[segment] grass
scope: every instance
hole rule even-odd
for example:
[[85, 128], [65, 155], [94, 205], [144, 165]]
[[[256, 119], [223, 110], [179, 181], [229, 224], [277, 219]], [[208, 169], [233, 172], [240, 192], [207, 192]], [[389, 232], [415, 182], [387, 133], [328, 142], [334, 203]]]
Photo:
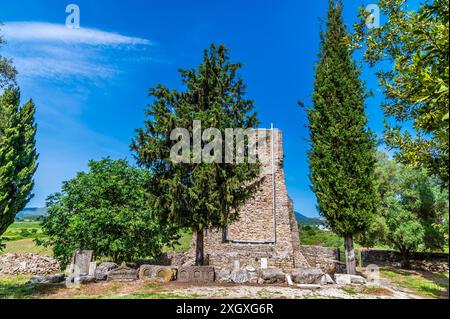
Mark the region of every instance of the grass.
[[3, 249], [3, 253], [31, 253], [48, 256], [52, 256], [52, 249], [41, 246], [37, 246], [33, 239], [20, 239], [22, 240], [9, 241], [5, 242], [6, 246], [4, 250]]
[[[21, 221], [17, 221], [10, 225], [9, 227], [2, 237], [6, 248], [0, 253], [31, 253], [48, 256], [52, 256], [52, 249], [36, 245], [33, 239], [40, 238], [45, 238], [45, 234], [43, 234], [41, 227], [40, 222], [32, 221], [27, 222]], [[162, 250], [165, 252], [184, 252], [189, 250], [192, 238], [192, 232], [188, 230], [182, 232], [178, 244], [171, 247], [167, 246]]]
[[391, 281], [395, 284], [419, 296], [427, 298], [443, 298], [448, 299], [449, 277], [449, 273], [434, 273], [419, 271], [411, 271], [396, 269], [381, 269], [381, 275]]
[[189, 250], [191, 242], [193, 236], [191, 231], [189, 230], [186, 230], [182, 231], [181, 236], [178, 242], [178, 244], [173, 247], [169, 247], [169, 246], [164, 247], [163, 252], [185, 252]]
[[33, 285], [25, 283], [30, 279], [30, 275], [4, 275], [0, 274], [0, 299], [26, 299], [39, 298], [53, 292], [58, 287], [42, 286]]
[[[195, 294], [185, 295], [172, 293], [168, 292], [170, 293], [143, 293], [131, 294], [120, 296], [115, 297], [107, 296], [103, 296], [107, 299], [198, 299], [202, 297], [201, 295]], [[101, 300], [104, 297], [100, 297]]]
[[257, 294], [258, 298], [263, 299], [272, 299], [277, 297], [278, 296], [282, 295], [282, 293], [277, 291], [272, 291], [268, 289], [265, 288], [258, 291], [257, 290]]
[[24, 239], [35, 238], [41, 238], [45, 237], [45, 233], [44, 235], [41, 228], [40, 222], [27, 222], [17, 221], [10, 225], [6, 231], [2, 236], [6, 241], [12, 241]]
[[62, 298], [85, 299], [199, 299], [201, 296], [197, 294], [185, 294], [175, 293], [168, 291], [164, 291], [161, 283], [135, 283], [134, 292], [126, 292], [126, 285], [117, 282], [113, 283], [108, 283], [98, 288], [94, 286], [84, 286], [80, 289], [68, 289], [58, 286], [43, 286], [26, 284], [30, 277], [29, 275], [4, 275], [0, 274], [0, 299], [25, 299], [48, 298]]

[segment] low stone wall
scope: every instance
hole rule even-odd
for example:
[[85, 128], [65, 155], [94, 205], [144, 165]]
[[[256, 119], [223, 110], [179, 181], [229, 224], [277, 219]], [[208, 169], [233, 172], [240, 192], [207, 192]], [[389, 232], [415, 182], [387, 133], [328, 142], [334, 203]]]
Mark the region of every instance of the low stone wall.
[[302, 254], [306, 259], [310, 267], [314, 267], [321, 268], [324, 272], [329, 273], [334, 273], [338, 271], [340, 255], [340, 250], [337, 248], [333, 248], [317, 246], [312, 246], [300, 245], [300, 250]]
[[[411, 268], [429, 271], [449, 271], [449, 254], [445, 253], [434, 253], [418, 252], [411, 254], [410, 259]], [[375, 264], [380, 266], [384, 266], [386, 265], [399, 267], [402, 259], [400, 253], [395, 251], [368, 249], [361, 249], [361, 258], [364, 267], [370, 264]]]

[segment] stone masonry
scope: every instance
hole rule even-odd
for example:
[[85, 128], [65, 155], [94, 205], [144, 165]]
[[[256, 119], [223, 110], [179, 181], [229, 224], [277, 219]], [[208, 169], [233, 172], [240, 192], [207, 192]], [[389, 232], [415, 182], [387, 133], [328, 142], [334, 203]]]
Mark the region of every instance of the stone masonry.
[[[276, 267], [286, 272], [296, 268], [310, 267], [308, 263], [301, 253], [297, 223], [294, 214], [292, 202], [287, 193], [283, 165], [282, 135], [280, 130], [258, 130], [258, 157], [261, 164], [261, 173], [262, 181], [259, 189], [252, 199], [241, 208], [239, 214], [239, 219], [230, 224], [227, 229], [219, 230], [206, 230], [204, 241], [204, 252], [207, 263], [217, 269], [240, 269], [247, 267], [258, 269], [269, 267]], [[260, 143], [260, 136], [265, 136], [266, 143]]]

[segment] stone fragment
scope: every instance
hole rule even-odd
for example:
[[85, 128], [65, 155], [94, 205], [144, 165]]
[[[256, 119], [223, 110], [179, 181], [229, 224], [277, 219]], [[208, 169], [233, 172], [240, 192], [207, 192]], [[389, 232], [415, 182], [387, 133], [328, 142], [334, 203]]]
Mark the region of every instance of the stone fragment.
[[346, 274], [335, 274], [335, 280], [337, 285], [347, 285], [351, 284], [351, 279], [350, 275]]
[[181, 267], [178, 271], [178, 275], [177, 280], [181, 282], [202, 283], [214, 282], [215, 278], [215, 274], [214, 267], [208, 266], [193, 266], [189, 267]]
[[267, 268], [261, 270], [261, 274], [260, 276], [262, 280], [263, 283], [267, 284], [280, 283], [284, 283], [286, 278], [285, 279], [285, 275], [280, 269], [276, 268]]
[[240, 284], [245, 283], [247, 283], [249, 280], [248, 276], [247, 271], [243, 270], [237, 270], [239, 271], [235, 271], [231, 272], [230, 279], [232, 282]]
[[215, 275], [216, 281], [224, 283], [228, 283], [232, 282], [231, 277], [231, 271], [228, 269], [223, 269], [216, 271]]
[[324, 274], [321, 279], [321, 285], [323, 285], [334, 284], [334, 282], [330, 275], [328, 274]]
[[134, 269], [135, 268], [130, 268], [123, 262], [119, 268], [110, 271], [107, 276], [107, 280], [110, 281], [133, 281], [138, 279], [138, 270]]
[[100, 281], [108, 279], [107, 278], [107, 276], [110, 271], [115, 269], [119, 267], [118, 266], [116, 263], [112, 262], [103, 262], [96, 268], [95, 273], [96, 280]]
[[91, 268], [91, 264], [93, 255], [93, 251], [91, 250], [82, 250], [76, 249], [73, 254], [69, 272], [71, 274], [79, 275], [88, 274]]
[[63, 274], [55, 274], [55, 275], [35, 276], [31, 277], [27, 283], [28, 284], [55, 284], [63, 282], [65, 279], [65, 275]]
[[143, 280], [148, 279], [158, 280], [165, 281], [171, 281], [176, 279], [177, 275], [177, 269], [178, 268], [169, 266], [149, 265], [142, 265], [139, 269], [139, 279]]
[[366, 280], [364, 277], [357, 275], [350, 275], [350, 280], [352, 284], [357, 284], [361, 285], [366, 284], [367, 281]]
[[287, 274], [286, 275], [286, 280], [289, 286], [292, 286], [293, 284], [292, 278], [291, 275]]
[[292, 270], [292, 276], [295, 283], [300, 284], [320, 284], [321, 282], [321, 278], [323, 277], [324, 273], [320, 268], [296, 268]]
[[78, 276], [74, 278], [74, 284], [79, 284], [79, 285], [92, 283], [96, 281], [96, 280], [95, 276], [89, 275], [81, 275], [83, 276]]

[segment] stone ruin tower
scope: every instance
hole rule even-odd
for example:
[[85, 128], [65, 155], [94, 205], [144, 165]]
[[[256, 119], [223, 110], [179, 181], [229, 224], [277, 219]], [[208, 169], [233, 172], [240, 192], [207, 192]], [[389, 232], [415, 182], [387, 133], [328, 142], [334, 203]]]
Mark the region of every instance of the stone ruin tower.
[[[204, 237], [204, 251], [206, 263], [218, 269], [230, 269], [243, 268], [249, 266], [258, 269], [269, 267], [275, 267], [285, 271], [289, 271], [294, 268], [300, 268], [309, 267], [308, 263], [300, 251], [300, 246], [297, 222], [294, 215], [293, 204], [287, 193], [283, 164], [282, 133], [277, 129], [257, 129], [258, 141], [260, 135], [265, 136], [266, 143], [258, 143], [258, 157], [261, 164], [261, 174], [263, 178], [259, 189], [252, 198], [240, 208], [239, 218], [223, 230], [206, 230]], [[194, 238], [192, 244], [196, 243]]]

